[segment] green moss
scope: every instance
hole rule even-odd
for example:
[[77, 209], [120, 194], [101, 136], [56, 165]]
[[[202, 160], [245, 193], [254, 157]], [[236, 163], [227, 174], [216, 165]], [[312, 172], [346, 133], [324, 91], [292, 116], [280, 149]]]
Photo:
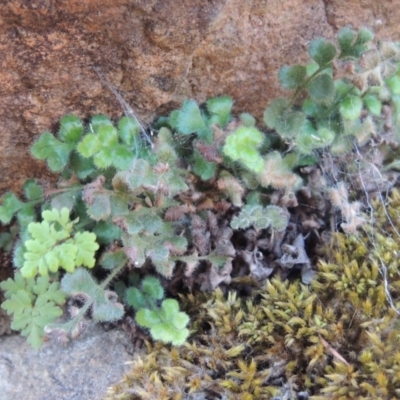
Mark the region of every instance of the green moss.
[[[398, 314], [388, 301], [388, 293], [395, 306], [399, 298], [400, 285], [398, 257], [400, 250], [399, 226], [393, 222], [399, 220], [400, 206], [400, 193], [394, 190], [385, 207], [377, 200], [373, 205], [372, 222], [357, 235], [334, 234], [330, 244], [320, 251], [322, 260], [318, 265], [318, 275], [310, 286], [303, 285], [298, 281], [283, 281], [278, 278], [267, 281], [263, 287], [253, 290], [251, 297], [240, 297], [234, 291], [226, 295], [219, 289], [211, 294], [190, 295], [182, 298], [182, 307], [191, 317], [195, 332], [190, 342], [179, 348], [172, 349], [163, 345], [147, 343], [148, 351], [146, 357], [133, 360], [131, 371], [120, 382], [108, 390], [107, 399], [190, 399], [196, 393], [207, 393], [211, 398], [232, 399], [255, 399], [294, 398], [302, 391], [308, 394], [310, 400], [335, 399], [394, 399], [400, 397], [400, 342]], [[386, 288], [384, 276], [388, 278]]]

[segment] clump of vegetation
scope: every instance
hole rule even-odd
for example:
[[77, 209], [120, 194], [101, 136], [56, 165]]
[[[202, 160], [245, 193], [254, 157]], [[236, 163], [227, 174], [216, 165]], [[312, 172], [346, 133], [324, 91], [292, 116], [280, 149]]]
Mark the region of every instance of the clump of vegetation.
[[[374, 195], [388, 192], [397, 182], [399, 163], [400, 48], [392, 42], [371, 43], [372, 34], [366, 30], [355, 31], [346, 28], [339, 32], [337, 45], [322, 39], [311, 41], [309, 52], [312, 62], [307, 65], [284, 66], [278, 75], [282, 86], [293, 92], [290, 98], [275, 99], [264, 112], [264, 120], [270, 131], [262, 132], [250, 114], [232, 115], [233, 101], [229, 96], [218, 96], [201, 105], [190, 99], [168, 116], [159, 118], [151, 128], [155, 138], [133, 115], [124, 116], [116, 124], [104, 115], [96, 115], [87, 123], [72, 115], [61, 118], [58, 134], [44, 132], [32, 146], [32, 156], [47, 162], [49, 169], [60, 175], [56, 187], [41, 186], [31, 179], [24, 186], [25, 202], [12, 193], [4, 194], [0, 209], [0, 222], [10, 225], [10, 233], [2, 238], [2, 246], [13, 250], [13, 261], [17, 270], [16, 277], [0, 284], [8, 299], [1, 306], [14, 317], [13, 328], [21, 331], [36, 348], [47, 334], [63, 341], [79, 336], [90, 322], [115, 322], [134, 314], [136, 326], [156, 340], [183, 346], [190, 332], [220, 323], [205, 316], [189, 325], [190, 310], [180, 311], [177, 299], [180, 294], [212, 291], [218, 287], [226, 291], [229, 285], [245, 295], [275, 276], [266, 286], [265, 305], [276, 302], [275, 308], [265, 312], [270, 321], [260, 332], [252, 315], [259, 314], [257, 296], [249, 303], [246, 317], [241, 316], [242, 300], [229, 297], [237, 307], [239, 332], [256, 350], [259, 341], [276, 345], [278, 332], [284, 338], [289, 367], [283, 366], [303, 379], [306, 387], [320, 385], [303, 373], [307, 370], [321, 372], [329, 364], [323, 356], [324, 343], [340, 344], [325, 328], [334, 324], [333, 319], [349, 322], [340, 312], [322, 310], [309, 284], [316, 291], [323, 275], [329, 281], [329, 271], [320, 266], [317, 279], [315, 266], [319, 248], [327, 243], [326, 236], [339, 229], [350, 235], [356, 233], [368, 218], [365, 209]], [[260, 381], [268, 381], [270, 375], [255, 373], [265, 360], [236, 364], [241, 372], [224, 378], [224, 390], [240, 391], [235, 380], [252, 375], [255, 382], [242, 386], [251, 396], [265, 396], [275, 392], [274, 384], [259, 391]], [[361, 274], [368, 284], [376, 278], [376, 273], [361, 263], [352, 273]], [[235, 357], [245, 358], [245, 347], [229, 357], [214, 345], [226, 368]], [[394, 301], [386, 279], [385, 295], [394, 310]], [[224, 303], [221, 291], [208, 303], [212, 310], [215, 302]], [[68, 310], [69, 321], [57, 321], [63, 307]], [[285, 278], [301, 276], [301, 282], [288, 283]], [[353, 275], [346, 273], [349, 287]]]
[[[386, 300], [386, 291], [390, 292], [397, 308], [400, 304], [400, 280], [397, 255], [400, 250], [400, 241], [392, 239], [391, 234], [398, 239], [400, 200], [400, 191], [394, 190], [388, 201], [387, 209], [377, 200], [373, 205], [377, 226], [387, 232], [386, 238], [371, 230], [370, 224], [360, 229], [359, 236], [352, 236], [341, 233], [335, 233], [333, 239], [321, 252], [325, 259], [317, 264], [317, 275], [308, 287], [297, 280], [291, 281], [276, 277], [253, 289], [250, 296], [239, 297], [236, 292], [224, 293], [219, 289], [210, 294], [181, 296], [181, 304], [191, 317], [196, 332], [183, 347], [171, 349], [161, 345], [147, 343], [148, 353], [144, 357], [136, 356], [130, 372], [117, 384], [108, 390], [107, 399], [189, 399], [194, 398], [255, 399], [307, 398], [311, 400], [344, 399], [394, 399], [400, 396], [400, 347], [398, 314]], [[382, 268], [382, 256], [387, 267], [385, 274]], [[367, 251], [374, 246], [378, 251]]]

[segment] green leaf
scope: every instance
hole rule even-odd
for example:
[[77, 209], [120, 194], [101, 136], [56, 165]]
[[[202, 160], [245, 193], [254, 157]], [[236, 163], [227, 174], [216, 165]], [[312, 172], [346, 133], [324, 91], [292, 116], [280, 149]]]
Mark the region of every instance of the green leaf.
[[100, 129], [104, 128], [102, 127], [114, 128], [114, 126], [111, 120], [105, 115], [99, 114], [101, 115], [96, 115], [92, 117], [90, 124], [90, 127], [93, 132], [98, 133]]
[[186, 313], [182, 312], [178, 312], [178, 313], [174, 315], [173, 319], [175, 328], [179, 329], [177, 330], [181, 330], [185, 329], [188, 324], [190, 320], [189, 316]]
[[282, 137], [287, 138], [292, 137], [297, 134], [304, 121], [305, 117], [304, 113], [297, 111], [291, 110], [289, 106], [288, 99], [283, 98], [273, 100], [267, 108], [264, 113], [264, 121], [268, 127], [276, 130]]
[[113, 150], [113, 154], [112, 152], [113, 159], [112, 163], [117, 169], [122, 171], [124, 170], [128, 170], [132, 164], [133, 161], [135, 157], [135, 152], [129, 149], [124, 145], [117, 145]]
[[288, 110], [277, 123], [276, 128], [277, 133], [284, 138], [289, 138], [294, 136], [297, 134], [305, 120], [305, 116], [303, 112]]
[[301, 153], [306, 154], [310, 154], [314, 150], [319, 148], [323, 148], [328, 146], [332, 143], [335, 138], [335, 133], [330, 129], [326, 127], [320, 127], [318, 130], [314, 128], [313, 124], [308, 119], [303, 126], [300, 132], [296, 138], [296, 143]]
[[157, 181], [156, 176], [148, 161], [143, 159], [136, 159], [132, 167], [127, 175], [126, 174], [125, 180], [131, 190], [133, 190], [144, 185], [157, 185]]
[[129, 202], [131, 199], [130, 195], [126, 193], [122, 192], [114, 191], [110, 198], [111, 210], [111, 215], [114, 216], [118, 216], [127, 215], [129, 212]]
[[277, 206], [268, 206], [265, 208], [258, 204], [248, 204], [243, 207], [238, 215], [232, 218], [231, 227], [236, 230], [241, 229], [246, 229], [251, 226], [253, 226], [258, 230], [266, 229], [270, 227], [275, 230], [282, 231], [287, 228], [288, 220], [288, 215], [283, 209]]
[[175, 262], [169, 259], [170, 251], [165, 247], [158, 246], [160, 247], [150, 248], [145, 254], [152, 259], [151, 260], [154, 265], [159, 273], [165, 277], [171, 277], [175, 266]]
[[179, 311], [179, 305], [177, 301], [173, 299], [167, 299], [163, 301], [160, 310], [152, 310], [143, 308], [138, 311], [136, 315], [136, 322], [142, 326], [150, 329], [151, 336], [154, 340], [158, 340], [175, 345], [182, 345], [186, 340], [189, 334], [188, 330], [186, 327], [189, 321], [189, 317], [184, 313]]
[[58, 135], [60, 139], [64, 142], [69, 143], [77, 143], [81, 137], [83, 130], [83, 126], [82, 121], [77, 117], [72, 115], [68, 115], [61, 118], [60, 123], [60, 129]]
[[13, 247], [15, 241], [15, 237], [12, 233], [6, 232], [1, 232], [0, 235], [0, 249], [1, 249], [6, 253], [10, 253]]
[[69, 166], [71, 170], [75, 173], [78, 178], [84, 180], [96, 170], [96, 168], [91, 158], [86, 158], [82, 156], [77, 152], [75, 151], [71, 153], [70, 158]]
[[262, 144], [263, 136], [261, 132], [255, 127], [244, 127], [240, 127], [227, 137], [223, 150], [224, 154], [231, 158], [232, 160], [239, 161], [248, 169], [255, 172], [260, 172], [263, 168], [263, 160], [257, 149]]
[[105, 220], [110, 216], [111, 212], [111, 204], [110, 199], [111, 193], [98, 191], [93, 196], [93, 201], [87, 205], [87, 212], [90, 217], [91, 218], [96, 221]]
[[249, 113], [241, 113], [239, 116], [239, 118], [243, 125], [249, 127], [254, 127], [256, 123], [256, 119]]
[[326, 111], [326, 107], [321, 104], [318, 104], [309, 98], [307, 98], [303, 103], [302, 107], [302, 111], [308, 116], [318, 119], [318, 115], [319, 116]]
[[[275, 230], [276, 231], [281, 232], [285, 230], [288, 224], [289, 220], [288, 213], [282, 208], [277, 206], [271, 205], [270, 205], [265, 208], [265, 213], [266, 217], [269, 221], [271, 228]], [[257, 227], [257, 223], [255, 226]]]
[[306, 65], [307, 77], [309, 77], [311, 76], [319, 70], [319, 66], [316, 62], [312, 61], [312, 62]]
[[290, 90], [300, 88], [303, 83], [306, 77], [307, 72], [305, 67], [301, 65], [296, 65], [292, 66], [285, 66], [280, 69], [279, 74], [279, 79], [281, 86], [285, 88]]
[[118, 147], [118, 136], [117, 131], [109, 119], [101, 116], [92, 118], [91, 125], [94, 132], [86, 135], [77, 147], [78, 152], [84, 157], [88, 158], [93, 156], [93, 163], [99, 168], [104, 169], [110, 166], [114, 162], [113, 153]]
[[156, 300], [161, 300], [164, 296], [164, 290], [162, 287], [159, 279], [151, 276], [146, 276], [143, 280], [141, 284], [142, 291], [148, 296], [153, 299]]
[[308, 83], [307, 88], [309, 94], [312, 100], [316, 103], [325, 105], [329, 105], [334, 100], [335, 94], [335, 89], [333, 81], [330, 75], [325, 73], [318, 75]]
[[87, 134], [79, 144], [77, 148], [78, 152], [79, 151], [82, 156], [87, 158], [100, 151], [101, 147], [102, 147], [100, 142], [95, 134]]
[[309, 54], [312, 59], [317, 62], [320, 67], [324, 67], [333, 61], [336, 55], [336, 48], [334, 44], [324, 39], [315, 39], [311, 41], [309, 48]]
[[206, 139], [207, 142], [210, 142], [210, 129], [203, 118], [199, 108], [197, 104], [194, 100], [190, 99], [185, 101], [182, 106], [181, 111], [180, 109], [176, 115], [176, 122], [177, 128], [179, 132], [186, 135], [197, 132], [198, 136], [201, 138]]
[[135, 318], [137, 323], [141, 326], [145, 327], [146, 328], [151, 328], [160, 324], [161, 320], [161, 319], [158, 312], [154, 310], [151, 310], [143, 308], [138, 311]]
[[358, 118], [359, 118], [360, 115], [362, 110], [363, 104], [362, 99], [358, 96], [348, 96], [341, 102], [339, 110], [344, 119], [350, 120], [354, 120]]
[[364, 103], [370, 113], [376, 116], [380, 116], [381, 114], [382, 104], [378, 97], [374, 95], [367, 95], [364, 99]]
[[162, 302], [161, 309], [161, 315], [163, 320], [166, 321], [170, 321], [172, 322], [176, 315], [179, 311], [179, 306], [178, 302], [174, 299], [167, 299]]
[[169, 343], [173, 341], [175, 336], [174, 327], [167, 323], [164, 323], [153, 326], [150, 331], [151, 335], [154, 340], [158, 340], [167, 343]]
[[187, 173], [187, 171], [174, 167], [175, 168], [169, 168], [164, 174], [159, 174], [158, 182], [168, 189], [168, 194], [171, 198], [176, 195], [185, 191], [189, 189], [185, 181], [185, 176]]
[[147, 300], [145, 296], [138, 288], [134, 287], [131, 287], [126, 290], [125, 295], [125, 299], [127, 304], [136, 310], [136, 311], [144, 308], [148, 306], [148, 304]]
[[85, 306], [90, 306], [93, 319], [98, 322], [112, 322], [121, 318], [124, 314], [124, 309], [122, 304], [117, 302], [117, 297], [115, 293], [105, 289], [97, 283], [88, 271], [82, 268], [78, 268], [71, 274], [66, 274], [61, 281], [61, 287], [63, 291], [72, 296], [84, 294], [83, 298], [87, 298]]
[[42, 217], [44, 221], [51, 222], [58, 222], [61, 226], [64, 229], [69, 232], [72, 230], [74, 222], [78, 222], [76, 221], [72, 222], [69, 217], [70, 211], [67, 209], [61, 209], [60, 211], [53, 209], [49, 210], [46, 210], [42, 212]]
[[113, 157], [113, 153], [114, 149], [110, 148], [103, 148], [103, 149], [93, 156], [93, 161], [95, 165], [96, 166], [101, 169], [105, 169], [109, 167], [113, 164], [114, 159]]
[[93, 229], [93, 233], [95, 233], [97, 238], [97, 242], [100, 244], [106, 244], [106, 245], [111, 243], [115, 240], [119, 240], [122, 234], [122, 230], [117, 226], [108, 221], [99, 221]]
[[393, 75], [393, 76], [387, 79], [386, 82], [393, 94], [400, 94], [400, 76], [398, 75]]
[[12, 329], [19, 330], [23, 336], [27, 336], [29, 342], [34, 348], [39, 348], [43, 340], [45, 326], [49, 324], [62, 315], [62, 309], [57, 305], [63, 305], [66, 300], [66, 294], [59, 289], [59, 282], [50, 282], [49, 278], [40, 277], [36, 280], [32, 279], [24, 279], [20, 273], [16, 273], [14, 280], [10, 278], [6, 281], [0, 284], [1, 288], [5, 291], [5, 296], [6, 300], [1, 307], [6, 310], [9, 315], [13, 315]]
[[157, 160], [160, 162], [168, 163], [172, 166], [178, 158], [174, 146], [175, 142], [169, 129], [163, 126], [158, 133], [155, 142], [154, 151], [157, 155]]
[[140, 126], [136, 120], [137, 119], [126, 117], [127, 116], [120, 118], [118, 125], [118, 132], [121, 139], [124, 144], [130, 147], [135, 146], [137, 140], [139, 140]]
[[278, 123], [282, 118], [287, 111], [289, 107], [289, 101], [285, 98], [279, 98], [272, 101], [270, 105], [268, 106], [264, 112], [264, 121], [267, 126], [272, 129], [275, 129]]
[[99, 261], [99, 263], [102, 267], [106, 269], [111, 270], [119, 266], [123, 263], [127, 263], [129, 261], [128, 260], [123, 249], [117, 249], [119, 250], [104, 252], [102, 255]]
[[59, 211], [64, 208], [66, 208], [71, 211], [74, 207], [77, 197], [77, 193], [73, 190], [69, 190], [58, 194], [53, 197], [52, 198], [50, 202], [51, 208], [55, 208]]
[[56, 139], [52, 134], [48, 132], [44, 132], [39, 138], [33, 145], [31, 149], [31, 152], [34, 157], [40, 160], [46, 160], [48, 164], [50, 170], [54, 172], [61, 172], [68, 163], [69, 155], [75, 144], [63, 143]]
[[373, 37], [373, 33], [367, 29], [363, 28], [356, 32], [349, 28], [345, 27], [340, 30], [338, 34], [338, 42], [341, 50], [339, 58], [342, 59], [350, 57], [351, 58], [360, 58], [361, 56], [368, 48], [366, 45]]
[[224, 95], [226, 96], [221, 96], [212, 98], [206, 101], [206, 105], [207, 103], [207, 108], [210, 113], [218, 116], [218, 122], [221, 127], [225, 127], [225, 125], [229, 122], [231, 110], [233, 105], [233, 101], [231, 97]]
[[96, 261], [95, 256], [95, 252], [98, 250], [99, 246], [96, 242], [96, 235], [91, 232], [83, 231], [85, 232], [77, 232], [74, 237], [75, 244], [77, 248], [77, 252], [75, 262], [74, 261], [75, 266], [79, 266], [83, 265], [89, 268], [93, 268]]
[[364, 44], [372, 40], [374, 36], [374, 34], [368, 29], [363, 27], [359, 30], [357, 39], [356, 44]]
[[24, 254], [26, 251], [26, 249], [22, 241], [18, 241], [14, 249], [13, 256], [13, 264], [18, 268], [22, 268], [23, 264], [25, 260], [24, 258]]
[[178, 130], [178, 123], [180, 114], [180, 110], [175, 110], [173, 111], [172, 111], [168, 118], [168, 124], [171, 129]]
[[340, 58], [343, 58], [352, 54], [352, 48], [354, 43], [356, 39], [356, 35], [355, 31], [348, 27], [343, 27], [338, 33], [338, 34], [337, 38], [341, 52], [340, 54]]
[[78, 221], [71, 222], [69, 218], [69, 210], [64, 208], [60, 211], [55, 209], [42, 211], [43, 222], [39, 223], [33, 222], [28, 225], [29, 239], [25, 241], [24, 261], [21, 271], [22, 276], [26, 278], [34, 278], [38, 273], [43, 276], [47, 276], [49, 272], [57, 272], [60, 267], [64, 268], [68, 272], [72, 272], [77, 265], [84, 265], [88, 267], [93, 267], [95, 262], [94, 253], [98, 249], [98, 245], [95, 241], [96, 237], [93, 233], [85, 232], [77, 232], [74, 237], [72, 234], [73, 225]]
[[113, 322], [121, 319], [124, 315], [124, 307], [122, 303], [117, 302], [118, 297], [113, 291], [104, 290], [99, 286], [95, 295], [92, 299], [92, 316], [95, 322]]
[[55, 304], [62, 305], [66, 302], [66, 295], [60, 288], [60, 283], [56, 281], [52, 282], [49, 277], [43, 277], [41, 276], [36, 279], [36, 284], [32, 286], [32, 292], [36, 295], [40, 297], [43, 302], [45, 300], [54, 302]]
[[41, 199], [43, 196], [43, 191], [41, 186], [36, 183], [33, 179], [30, 179], [25, 182], [23, 188], [25, 196], [28, 200], [34, 200]]
[[0, 221], [4, 224], [9, 224], [14, 214], [21, 209], [24, 205], [24, 203], [19, 200], [12, 192], [8, 192], [3, 196], [2, 201], [2, 206], [0, 206]]
[[36, 214], [35, 210], [34, 205], [26, 204], [21, 210], [17, 212], [17, 220], [19, 225], [21, 229], [23, 229], [36, 220]]
[[197, 175], [204, 181], [206, 181], [214, 177], [216, 169], [216, 164], [212, 162], [207, 161], [197, 150], [194, 150], [193, 155], [193, 162], [192, 166], [193, 168], [193, 172]]

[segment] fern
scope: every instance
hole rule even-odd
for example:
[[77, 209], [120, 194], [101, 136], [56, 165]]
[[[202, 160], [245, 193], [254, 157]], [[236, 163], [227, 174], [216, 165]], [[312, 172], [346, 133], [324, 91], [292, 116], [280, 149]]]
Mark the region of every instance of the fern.
[[0, 287], [4, 291], [4, 295], [6, 299], [1, 306], [8, 314], [13, 316], [11, 327], [12, 329], [21, 331], [21, 335], [26, 336], [29, 343], [35, 348], [39, 348], [43, 341], [45, 327], [61, 316], [63, 312], [60, 306], [64, 304], [66, 299], [65, 293], [59, 289], [60, 285], [59, 282], [51, 282], [49, 277], [38, 277], [35, 279], [25, 279], [20, 273], [16, 273], [14, 279], [9, 278], [7, 281], [0, 283]]
[[42, 215], [43, 221], [39, 223], [31, 223], [28, 225], [29, 239], [25, 241], [26, 252], [24, 254], [24, 263], [21, 269], [21, 275], [25, 278], [34, 278], [38, 273], [43, 276], [47, 276], [49, 272], [57, 272], [60, 267], [72, 273], [76, 266], [84, 265], [91, 269], [95, 263], [94, 255], [99, 246], [95, 241], [96, 237], [93, 233], [85, 232], [73, 232], [74, 224], [78, 221], [70, 221], [68, 209], [64, 208], [59, 213], [56, 209], [43, 211]]

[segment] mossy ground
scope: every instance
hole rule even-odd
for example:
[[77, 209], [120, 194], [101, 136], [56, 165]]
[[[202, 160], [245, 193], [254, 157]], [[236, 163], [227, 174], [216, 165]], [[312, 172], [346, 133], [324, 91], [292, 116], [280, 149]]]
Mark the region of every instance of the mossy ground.
[[[384, 205], [379, 199], [374, 203], [370, 221], [355, 235], [333, 234], [330, 244], [320, 250], [320, 261], [316, 267], [318, 274], [310, 286], [302, 285], [299, 280], [282, 280], [275, 278], [266, 281], [262, 287], [253, 288], [250, 296], [242, 296], [237, 292], [224, 293], [219, 289], [212, 293], [198, 293], [182, 297], [182, 306], [191, 317], [193, 334], [184, 346], [173, 348], [160, 344], [147, 343], [148, 353], [142, 358], [133, 359], [131, 372], [108, 391], [106, 399], [236, 399], [245, 400], [268, 399], [395, 399], [400, 397], [400, 322], [397, 310], [400, 292], [399, 266], [400, 242], [399, 231], [400, 191], [394, 190]], [[388, 293], [393, 301], [392, 306], [388, 300]]]

